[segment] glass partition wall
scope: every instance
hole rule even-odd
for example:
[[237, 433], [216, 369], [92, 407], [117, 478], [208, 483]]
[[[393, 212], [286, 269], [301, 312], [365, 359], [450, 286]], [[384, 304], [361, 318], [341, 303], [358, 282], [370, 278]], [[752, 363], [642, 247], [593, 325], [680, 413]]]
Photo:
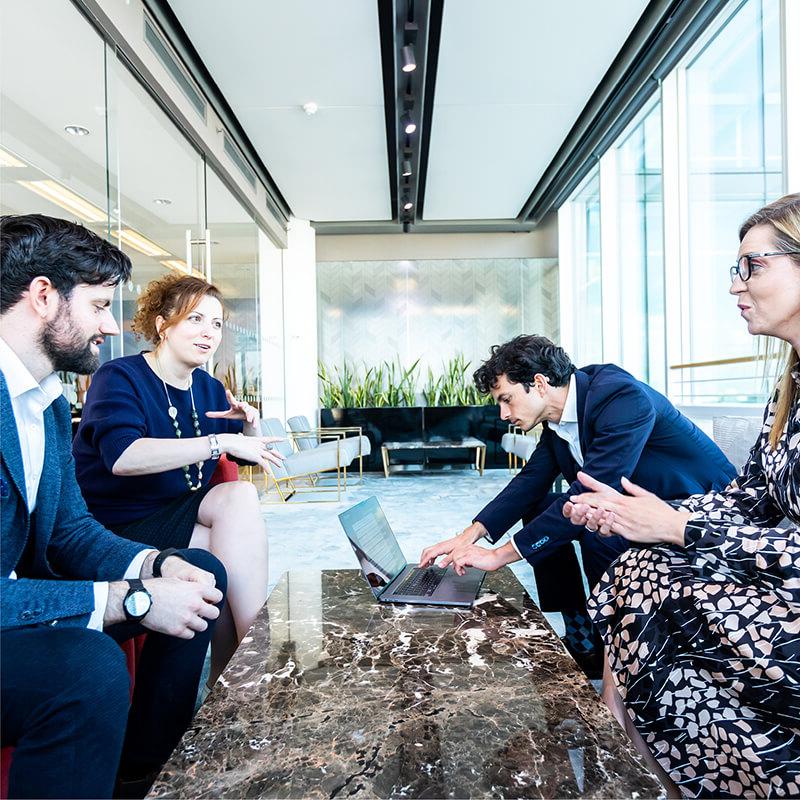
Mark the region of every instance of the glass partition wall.
[[[237, 394], [256, 404], [260, 401], [259, 273], [258, 225], [157, 103], [71, 3], [60, 0], [39, 0], [35, 3], [4, 3], [0, 31], [0, 65], [3, 77], [0, 98], [0, 210], [4, 213], [41, 213], [81, 223], [121, 247], [133, 261], [132, 279], [118, 290], [114, 310], [123, 335], [108, 338], [102, 348], [102, 361], [138, 352], [151, 346], [132, 335], [131, 322], [138, 297], [150, 281], [166, 273], [193, 274], [216, 282], [226, 298], [229, 312], [221, 346], [210, 369]], [[73, 375], [67, 377], [67, 396], [79, 407], [83, 385]]]

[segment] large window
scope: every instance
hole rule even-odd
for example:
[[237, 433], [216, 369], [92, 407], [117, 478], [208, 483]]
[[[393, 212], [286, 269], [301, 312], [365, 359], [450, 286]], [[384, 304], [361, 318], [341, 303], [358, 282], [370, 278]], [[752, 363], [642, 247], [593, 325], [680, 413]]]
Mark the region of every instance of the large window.
[[617, 147], [619, 246], [618, 262], [620, 266], [620, 349], [622, 365], [636, 376], [662, 391], [666, 382], [665, 362], [663, 220], [663, 192], [661, 146], [661, 108], [657, 102]]
[[691, 402], [752, 401], [761, 400], [763, 389], [758, 362], [730, 360], [754, 358], [758, 344], [739, 317], [734, 299], [730, 297], [728, 269], [735, 259], [738, 225], [754, 210], [782, 194], [782, 183], [779, 0], [748, 0], [740, 5], [685, 68], [688, 175], [688, 272], [682, 306], [689, 332], [682, 356], [683, 363], [699, 365], [680, 369], [682, 400]]
[[[763, 344], [748, 334], [730, 294], [729, 268], [736, 256], [738, 227], [749, 214], [785, 193], [781, 124], [789, 104], [799, 100], [785, 95], [781, 82], [782, 44], [793, 47], [791, 35], [781, 29], [780, 0], [735, 0], [724, 9], [680, 64], [668, 75], [640, 115], [601, 158], [600, 163], [559, 212], [560, 265], [563, 285], [571, 285], [572, 307], [563, 310], [571, 349], [580, 361], [614, 360], [679, 403], [698, 405], [762, 404], [768, 385], [764, 380]], [[598, 242], [601, 217], [603, 224], [602, 251]]]
[[571, 356], [578, 364], [599, 363], [603, 358], [602, 277], [599, 167], [594, 169], [571, 201], [573, 226], [572, 237], [572, 249], [574, 270], [572, 299], [574, 327], [574, 351]]

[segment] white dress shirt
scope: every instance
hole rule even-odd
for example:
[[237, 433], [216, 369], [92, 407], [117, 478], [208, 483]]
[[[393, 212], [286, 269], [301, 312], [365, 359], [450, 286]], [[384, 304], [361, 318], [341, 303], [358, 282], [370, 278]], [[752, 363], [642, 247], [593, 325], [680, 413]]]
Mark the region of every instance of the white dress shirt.
[[[571, 454], [579, 465], [583, 466], [584, 460], [580, 445], [577, 406], [576, 380], [574, 374], [570, 378], [564, 407], [559, 423], [545, 422], [550, 429], [567, 443]], [[513, 535], [509, 538], [518, 555], [522, 557]]]
[[564, 407], [561, 418], [558, 423], [547, 422], [548, 427], [558, 436], [567, 442], [571, 454], [579, 466], [583, 467], [584, 461], [580, 445], [578, 417], [577, 410], [577, 396], [575, 376], [573, 372], [570, 378]]
[[[35, 510], [45, 453], [44, 411], [62, 394], [63, 387], [56, 373], [52, 372], [38, 383], [11, 347], [0, 336], [0, 368], [5, 378], [15, 419], [23, 464], [27, 505], [30, 515]], [[94, 582], [94, 608], [87, 627], [101, 631], [108, 598], [108, 582]], [[138, 578], [144, 561], [152, 549], [141, 552], [133, 559], [125, 572], [123, 579]], [[9, 577], [17, 578], [13, 571]]]

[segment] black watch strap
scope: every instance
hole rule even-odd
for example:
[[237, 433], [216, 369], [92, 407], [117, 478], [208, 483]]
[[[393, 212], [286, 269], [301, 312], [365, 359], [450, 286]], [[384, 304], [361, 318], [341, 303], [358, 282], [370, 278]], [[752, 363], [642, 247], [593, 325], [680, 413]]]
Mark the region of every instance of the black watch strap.
[[162, 577], [161, 570], [163, 564], [166, 559], [171, 556], [175, 556], [184, 560], [186, 560], [176, 548], [167, 548], [167, 549], [160, 551], [156, 557], [153, 563], [152, 569], [154, 577], [158, 578]]

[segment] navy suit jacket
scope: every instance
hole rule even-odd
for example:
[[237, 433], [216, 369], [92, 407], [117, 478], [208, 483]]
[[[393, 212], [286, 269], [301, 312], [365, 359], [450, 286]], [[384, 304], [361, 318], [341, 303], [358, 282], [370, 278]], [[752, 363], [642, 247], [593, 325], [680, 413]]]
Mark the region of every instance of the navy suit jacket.
[[593, 477], [620, 490], [623, 476], [666, 500], [682, 499], [690, 495], [723, 489], [735, 476], [736, 470], [713, 441], [675, 408], [664, 396], [614, 364], [585, 366], [575, 372], [579, 436], [584, 465], [580, 467], [570, 453], [568, 444], [544, 423], [541, 438], [530, 460], [509, 485], [474, 518], [488, 529], [490, 541], [495, 542], [517, 521], [531, 514], [547, 495], [555, 479], [561, 474], [570, 484], [568, 491], [513, 536], [522, 557], [534, 564], [558, 547], [580, 536], [584, 531], [562, 516], [562, 508], [568, 496], [586, 491], [577, 480], [577, 472], [581, 469]]
[[[147, 546], [116, 537], [89, 514], [76, 481], [71, 445], [71, 416], [67, 401], [61, 396], [44, 412], [45, 438], [45, 457], [34, 514], [29, 513], [26, 497], [24, 469], [14, 414], [4, 375], [0, 374], [0, 528], [2, 536], [0, 554], [0, 622], [3, 629], [39, 625], [44, 623], [85, 627], [94, 608], [93, 582], [120, 580], [133, 558]], [[12, 571], [17, 571], [17, 580], [9, 577]]]

